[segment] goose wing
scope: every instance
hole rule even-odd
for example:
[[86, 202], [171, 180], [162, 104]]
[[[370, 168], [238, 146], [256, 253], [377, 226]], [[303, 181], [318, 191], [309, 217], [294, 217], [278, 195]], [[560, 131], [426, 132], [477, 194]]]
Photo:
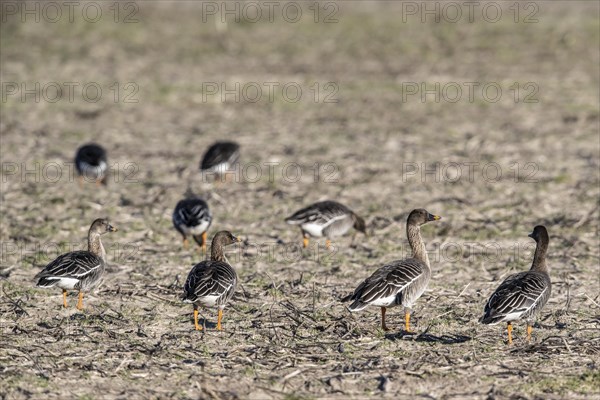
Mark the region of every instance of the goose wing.
[[379, 269], [357, 287], [353, 294], [342, 301], [352, 300], [353, 302], [349, 307], [350, 310], [359, 310], [379, 300], [388, 299], [395, 297], [425, 274], [426, 267], [422, 261], [413, 258], [397, 261], [384, 266]]
[[228, 264], [223, 262], [207, 260], [197, 264], [193, 267], [188, 276], [184, 285], [184, 292], [182, 299], [186, 301], [193, 302], [208, 297], [216, 297], [220, 299], [221, 304], [231, 297], [237, 283], [237, 276], [234, 269]]
[[540, 304], [549, 292], [550, 288], [548, 284], [548, 280], [544, 274], [530, 271], [512, 275], [506, 278], [491, 296], [485, 306], [484, 315], [480, 321], [487, 324], [503, 321], [511, 321], [517, 319]]
[[236, 162], [239, 157], [239, 144], [232, 142], [217, 142], [208, 149], [203, 158], [201, 164], [201, 169], [206, 170], [223, 163], [227, 163], [232, 164]]
[[77, 251], [64, 254], [60, 256], [50, 263], [34, 278], [38, 280], [37, 286], [51, 286], [55, 284], [58, 279], [66, 278], [82, 280], [91, 274], [95, 273], [103, 265], [103, 259], [88, 251]]
[[89, 144], [81, 147], [78, 151], [76, 155], [76, 161], [86, 163], [92, 166], [99, 166], [102, 162], [106, 162], [107, 158], [106, 155], [106, 151], [101, 147], [97, 145], [93, 144]]
[[206, 202], [201, 199], [188, 199], [186, 200], [181, 200], [176, 207], [173, 216], [173, 221], [175, 225], [183, 225], [192, 227], [199, 225], [204, 221], [212, 221], [212, 215]]
[[337, 219], [344, 218], [352, 212], [345, 206], [339, 203], [331, 201], [324, 201], [322, 202], [315, 203], [296, 212], [290, 217], [286, 218], [286, 222], [289, 224], [296, 224], [313, 223], [323, 225], [325, 225]]

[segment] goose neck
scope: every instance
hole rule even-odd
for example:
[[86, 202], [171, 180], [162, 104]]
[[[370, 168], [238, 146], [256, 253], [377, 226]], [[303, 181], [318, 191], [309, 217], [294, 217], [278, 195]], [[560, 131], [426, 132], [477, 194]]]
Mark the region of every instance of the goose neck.
[[88, 251], [89, 251], [99, 257], [104, 261], [106, 261], [106, 252], [104, 247], [100, 239], [100, 234], [96, 233], [90, 232], [88, 236]]
[[211, 260], [214, 261], [218, 261], [227, 263], [227, 260], [224, 254], [223, 247], [223, 245], [218, 241], [214, 241], [213, 239], [213, 242], [211, 246]]
[[548, 240], [541, 238], [537, 243], [535, 251], [531, 269], [537, 271], [548, 272], [546, 261], [546, 255], [548, 247]]
[[423, 261], [429, 268], [430, 264], [425, 245], [422, 239], [419, 226], [412, 224], [407, 224], [407, 234], [408, 240], [413, 254], [413, 258]]

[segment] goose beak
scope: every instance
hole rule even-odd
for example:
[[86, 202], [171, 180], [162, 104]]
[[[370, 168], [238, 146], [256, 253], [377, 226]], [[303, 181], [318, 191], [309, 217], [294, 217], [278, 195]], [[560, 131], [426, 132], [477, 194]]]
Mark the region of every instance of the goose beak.
[[239, 237], [233, 236], [232, 234], [233, 238], [235, 244], [236, 243], [242, 242], [242, 239]]
[[442, 217], [437, 215], [429, 214], [428, 216], [428, 220], [431, 221], [436, 221], [441, 219]]
[[115, 232], [119, 230], [111, 225], [108, 225], [107, 227], [107, 231], [110, 232]]
[[532, 233], [534, 232], [530, 233], [529, 232], [528, 237], [533, 238], [534, 238], [534, 233]]

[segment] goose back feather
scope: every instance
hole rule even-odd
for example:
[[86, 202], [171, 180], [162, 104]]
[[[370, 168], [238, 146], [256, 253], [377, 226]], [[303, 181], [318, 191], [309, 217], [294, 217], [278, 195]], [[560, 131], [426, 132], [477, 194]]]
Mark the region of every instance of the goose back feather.
[[211, 145], [204, 155], [199, 169], [206, 171], [207, 170], [213, 170], [217, 172], [224, 172], [232, 167], [238, 160], [240, 155], [239, 151], [240, 145], [234, 142], [217, 142]]
[[218, 306], [223, 308], [227, 302], [231, 299], [235, 291], [237, 284], [237, 276], [235, 270], [227, 263], [220, 261], [206, 260], [195, 265], [190, 272], [184, 286], [184, 292], [182, 299], [184, 302], [201, 304], [205, 306]]
[[37, 287], [57, 287], [67, 290], [79, 289], [84, 291], [97, 285], [101, 279], [105, 269], [105, 263], [102, 258], [88, 251], [76, 251], [61, 255], [49, 264], [39, 273], [34, 278], [38, 280]]
[[550, 297], [551, 291], [551, 286], [550, 279], [547, 273], [535, 271], [528, 271], [515, 274], [508, 277], [496, 290], [487, 302], [481, 322], [485, 324], [495, 324], [501, 322], [508, 322], [520, 319], [529, 319], [539, 313]]
[[173, 213], [172, 218], [173, 223], [176, 229], [183, 235], [191, 234], [192, 235], [199, 235], [205, 232], [209, 227], [212, 221], [212, 214], [209, 209], [208, 205], [203, 199], [197, 198], [192, 198], [179, 201], [176, 206]]

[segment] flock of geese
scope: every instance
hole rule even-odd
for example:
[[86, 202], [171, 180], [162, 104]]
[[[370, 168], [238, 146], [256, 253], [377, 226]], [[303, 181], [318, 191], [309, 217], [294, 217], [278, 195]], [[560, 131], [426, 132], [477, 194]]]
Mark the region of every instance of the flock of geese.
[[[341, 300], [350, 303], [347, 309], [353, 312], [372, 306], [381, 307], [381, 329], [388, 330], [385, 320], [387, 307], [404, 306], [406, 332], [410, 332], [410, 313], [413, 306], [426, 289], [431, 276], [431, 266], [420, 230], [421, 225], [442, 219], [423, 209], [415, 209], [407, 216], [406, 231], [413, 257], [384, 264], [356, 287], [353, 293]], [[486, 324], [507, 323], [508, 343], [512, 345], [512, 322], [523, 319], [527, 321], [527, 340], [530, 340], [534, 321], [550, 297], [551, 283], [545, 259], [549, 241], [548, 232], [544, 226], [537, 225], [529, 236], [537, 242], [531, 270], [508, 276], [499, 286], [486, 303], [481, 323]], [[67, 290], [78, 290], [78, 310], [83, 309], [83, 294], [101, 283], [106, 267], [106, 253], [101, 241], [102, 234], [118, 231], [105, 219], [96, 219], [88, 231], [88, 251], [74, 251], [59, 256], [36, 275], [37, 286], [46, 288], [55, 287], [62, 289], [63, 306], [67, 308]], [[225, 256], [223, 247], [241, 241], [228, 231], [219, 231], [213, 236], [210, 258], [195, 265], [190, 271], [183, 288], [182, 301], [193, 304], [195, 330], [203, 330], [198, 322], [199, 306], [218, 307], [217, 330], [221, 330], [223, 310], [235, 293], [238, 275]], [[287, 224], [299, 226], [302, 232], [304, 248], [308, 246], [310, 237], [325, 237], [328, 249], [332, 238], [342, 236], [352, 228], [366, 234], [366, 222], [346, 206], [334, 201], [322, 201], [301, 209], [286, 219]], [[178, 202], [172, 216], [174, 227], [182, 234], [184, 248], [189, 245], [189, 235], [205, 252], [208, 230], [212, 222], [212, 215], [206, 202], [188, 192], [187, 198]], [[96, 143], [80, 147], [75, 158], [76, 168], [81, 178], [91, 179], [100, 184], [105, 182], [108, 167], [106, 151]], [[200, 165], [201, 171], [209, 171], [219, 175], [226, 174], [239, 160], [239, 145], [232, 142], [217, 142], [208, 149]]]

